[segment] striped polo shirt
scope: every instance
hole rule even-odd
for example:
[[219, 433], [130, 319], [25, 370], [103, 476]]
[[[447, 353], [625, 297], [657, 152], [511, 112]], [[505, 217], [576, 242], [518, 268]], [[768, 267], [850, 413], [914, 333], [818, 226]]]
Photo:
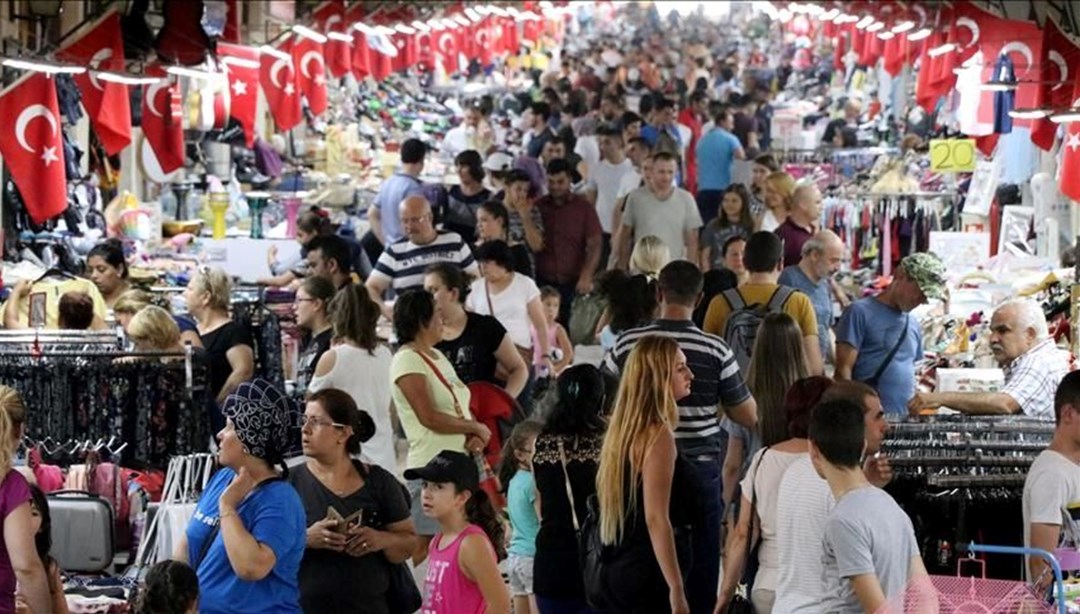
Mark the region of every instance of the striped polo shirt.
[[702, 331], [692, 321], [658, 320], [651, 324], [623, 331], [618, 337], [614, 346], [604, 359], [603, 368], [616, 376], [620, 373], [630, 352], [639, 338], [652, 334], [673, 338], [686, 356], [688, 365], [694, 376], [689, 395], [678, 402], [679, 419], [675, 432], [676, 440], [681, 453], [696, 455], [714, 453], [719, 454], [723, 447], [722, 440], [723, 432], [718, 414], [721, 407], [735, 407], [752, 396], [745, 385], [733, 352], [722, 338]]
[[424, 245], [418, 245], [405, 238], [387, 246], [377, 262], [369, 278], [382, 279], [389, 282], [394, 291], [399, 294], [407, 290], [423, 287], [424, 271], [432, 264], [445, 262], [455, 264], [472, 277], [479, 277], [479, 268], [469, 247], [457, 233], [448, 231], [438, 231], [436, 240]]

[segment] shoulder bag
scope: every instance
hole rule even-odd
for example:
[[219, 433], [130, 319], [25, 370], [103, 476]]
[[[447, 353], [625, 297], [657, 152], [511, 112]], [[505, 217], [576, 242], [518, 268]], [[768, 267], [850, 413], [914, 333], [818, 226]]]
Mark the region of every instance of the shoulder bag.
[[910, 315], [908, 315], [905, 320], [902, 334], [896, 343], [891, 349], [877, 369], [872, 377], [863, 382], [876, 389], [880, 379], [900, 348], [905, 343], [910, 325]]
[[755, 543], [754, 534], [756, 520], [756, 475], [765, 456], [768, 445], [762, 451], [750, 482], [751, 486], [751, 502], [749, 524], [749, 530], [745, 550], [743, 581], [730, 603], [727, 610], [728, 614], [754, 614], [754, 608], [750, 598], [754, 577], [757, 571], [757, 556], [759, 543]]

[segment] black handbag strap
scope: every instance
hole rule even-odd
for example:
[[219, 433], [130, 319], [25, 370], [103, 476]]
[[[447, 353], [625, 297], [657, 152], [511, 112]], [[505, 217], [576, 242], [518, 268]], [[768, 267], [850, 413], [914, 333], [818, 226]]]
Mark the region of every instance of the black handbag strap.
[[902, 334], [873, 375], [870, 379], [864, 382], [873, 387], [876, 387], [881, 377], [906, 339], [910, 325], [910, 315], [907, 315], [904, 324], [904, 328]]
[[749, 523], [749, 528], [745, 551], [744, 566], [749, 559], [754, 547], [754, 529], [756, 513], [756, 476], [760, 469], [760, 466], [769, 447], [765, 446], [762, 450], [750, 482], [751, 492], [751, 502]]

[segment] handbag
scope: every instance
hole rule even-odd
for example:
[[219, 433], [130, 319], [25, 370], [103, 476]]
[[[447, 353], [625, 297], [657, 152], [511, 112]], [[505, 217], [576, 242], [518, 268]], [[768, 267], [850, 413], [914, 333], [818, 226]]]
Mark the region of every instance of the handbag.
[[745, 550], [744, 567], [745, 571], [743, 581], [730, 602], [727, 610], [728, 614], [755, 614], [754, 608], [750, 598], [754, 578], [757, 571], [757, 557], [760, 540], [756, 544], [753, 537], [755, 528], [756, 508], [756, 489], [755, 484], [756, 476], [768, 447], [767, 445], [763, 450], [754, 471], [751, 481], [751, 499], [749, 531]]
[[876, 388], [882, 375], [892, 361], [899, 349], [906, 340], [910, 324], [910, 315], [908, 315], [904, 325], [904, 329], [900, 337], [896, 343], [891, 349], [871, 378], [867, 379], [864, 383], [874, 388]]

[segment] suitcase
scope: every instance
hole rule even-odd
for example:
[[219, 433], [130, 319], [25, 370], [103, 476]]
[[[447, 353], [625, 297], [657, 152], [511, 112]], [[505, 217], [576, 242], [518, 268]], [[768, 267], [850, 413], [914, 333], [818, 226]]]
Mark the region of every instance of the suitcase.
[[105, 571], [112, 565], [114, 556], [114, 513], [108, 502], [102, 497], [83, 491], [64, 490], [47, 494], [52, 524], [52, 555], [62, 570], [71, 572], [98, 573]]

